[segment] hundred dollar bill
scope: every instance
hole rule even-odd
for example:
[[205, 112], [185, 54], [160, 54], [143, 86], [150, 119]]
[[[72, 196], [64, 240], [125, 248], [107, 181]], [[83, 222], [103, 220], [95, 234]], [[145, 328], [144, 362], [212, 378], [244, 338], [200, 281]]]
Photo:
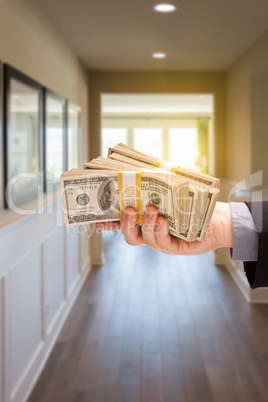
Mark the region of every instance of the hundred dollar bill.
[[139, 218], [138, 222], [141, 223], [142, 217], [148, 205], [154, 205], [158, 210], [160, 215], [167, 219], [172, 234], [178, 237], [187, 238], [185, 233], [187, 228], [181, 224], [181, 219], [180, 208], [187, 199], [189, 191], [188, 181], [175, 175], [169, 175], [165, 173], [145, 172], [125, 172], [98, 170], [83, 170], [73, 169], [73, 170], [63, 173], [60, 179], [62, 192], [63, 207], [66, 226], [89, 223], [112, 221], [119, 221], [123, 211], [126, 206], [133, 206], [137, 210]]
[[173, 165], [168, 162], [163, 161], [156, 158], [140, 152], [122, 143], [120, 143], [113, 147], [108, 149], [108, 157], [113, 157], [113, 154], [119, 154], [136, 160], [147, 164], [147, 166], [159, 167], [165, 170], [170, 170], [182, 176], [189, 178], [198, 182], [205, 185], [212, 187], [220, 188], [220, 181], [218, 178], [184, 168], [178, 165]]
[[[108, 157], [119, 162], [130, 163], [143, 166], [170, 171], [171, 171], [182, 177], [187, 177], [192, 186], [198, 189], [200, 202], [199, 203], [199, 209], [198, 214], [193, 210], [193, 216], [191, 219], [191, 227], [188, 233], [189, 240], [194, 240], [195, 238], [200, 241], [205, 237], [207, 229], [219, 195], [220, 180], [214, 177], [197, 172], [192, 171], [179, 166], [180, 165], [172, 165], [169, 163], [139, 152], [131, 148], [124, 144], [120, 143], [113, 148], [109, 148]], [[195, 223], [193, 226], [193, 219]]]
[[[187, 179], [189, 183], [189, 192], [182, 202], [180, 199], [180, 205], [178, 205], [180, 225], [184, 237], [183, 238], [189, 241], [195, 240], [200, 230], [200, 225], [204, 215], [204, 198], [206, 195], [203, 190], [201, 192], [199, 186], [195, 186], [191, 181], [191, 179]], [[156, 178], [158, 173], [161, 173], [168, 176], [171, 173], [161, 169], [154, 170], [151, 165], [147, 165], [144, 163], [126, 157], [127, 161], [116, 160], [99, 156], [99, 157], [84, 164], [84, 169], [123, 170], [127, 170], [147, 172], [154, 172]], [[185, 180], [184, 176], [182, 180]]]

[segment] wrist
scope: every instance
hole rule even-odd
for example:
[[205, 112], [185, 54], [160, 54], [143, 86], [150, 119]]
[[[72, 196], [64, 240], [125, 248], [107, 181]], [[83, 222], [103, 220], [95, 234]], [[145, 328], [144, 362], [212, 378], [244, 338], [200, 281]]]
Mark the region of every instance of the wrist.
[[232, 248], [233, 246], [233, 240], [232, 219], [232, 215], [230, 205], [229, 203], [220, 203], [221, 205], [221, 216], [222, 236], [222, 243], [221, 247], [228, 247]]
[[228, 203], [221, 202], [217, 202], [215, 208], [212, 218], [212, 226], [216, 243], [216, 248], [228, 247], [233, 248], [233, 241], [232, 220], [232, 216], [230, 207]]

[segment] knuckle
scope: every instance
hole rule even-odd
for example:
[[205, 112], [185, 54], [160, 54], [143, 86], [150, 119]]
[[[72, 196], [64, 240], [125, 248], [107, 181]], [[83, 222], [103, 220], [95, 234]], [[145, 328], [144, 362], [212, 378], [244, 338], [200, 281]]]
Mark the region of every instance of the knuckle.
[[125, 237], [124, 236], [125, 241], [128, 245], [132, 245], [132, 243]]
[[153, 248], [153, 249], [157, 248], [157, 245], [155, 241], [147, 238], [145, 238], [144, 241], [145, 244], [151, 248]]
[[165, 244], [162, 237], [161, 236], [161, 235], [157, 236], [156, 237], [156, 242], [157, 246], [161, 248], [165, 247]]
[[141, 228], [143, 235], [146, 235], [144, 236], [152, 234], [154, 230], [154, 226], [152, 224], [148, 223], [144, 223], [143, 225], [142, 223], [142, 228]]
[[135, 245], [135, 240], [134, 242], [132, 238], [132, 240], [130, 239], [126, 236], [126, 238], [124, 235], [124, 239], [127, 244], [132, 246]]

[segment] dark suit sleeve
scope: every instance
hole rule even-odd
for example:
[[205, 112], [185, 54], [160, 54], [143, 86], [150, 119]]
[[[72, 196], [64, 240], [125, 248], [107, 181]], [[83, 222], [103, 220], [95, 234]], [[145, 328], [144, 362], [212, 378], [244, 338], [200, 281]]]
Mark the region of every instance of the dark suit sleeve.
[[268, 201], [263, 202], [245, 202], [251, 213], [256, 227], [258, 232], [258, 259], [256, 262], [250, 261], [243, 261], [244, 269], [251, 288], [268, 287]]

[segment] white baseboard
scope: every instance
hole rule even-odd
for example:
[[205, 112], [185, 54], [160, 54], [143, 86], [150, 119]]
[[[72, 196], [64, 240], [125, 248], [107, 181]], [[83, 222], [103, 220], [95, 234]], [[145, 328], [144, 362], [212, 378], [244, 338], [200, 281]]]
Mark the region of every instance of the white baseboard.
[[95, 257], [93, 257], [91, 262], [91, 266], [100, 266], [104, 264], [105, 263], [105, 259], [103, 251], [99, 256]]

